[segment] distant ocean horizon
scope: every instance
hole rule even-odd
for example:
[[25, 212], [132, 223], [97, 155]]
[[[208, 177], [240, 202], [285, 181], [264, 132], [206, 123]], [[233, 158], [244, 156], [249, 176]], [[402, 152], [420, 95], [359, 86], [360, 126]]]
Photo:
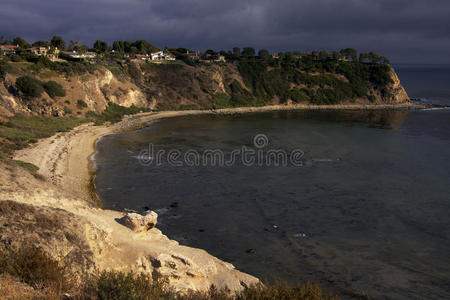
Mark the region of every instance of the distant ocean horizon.
[[419, 99], [426, 103], [450, 106], [450, 64], [393, 64], [394, 69], [395, 69], [402, 84], [410, 97], [414, 99]]

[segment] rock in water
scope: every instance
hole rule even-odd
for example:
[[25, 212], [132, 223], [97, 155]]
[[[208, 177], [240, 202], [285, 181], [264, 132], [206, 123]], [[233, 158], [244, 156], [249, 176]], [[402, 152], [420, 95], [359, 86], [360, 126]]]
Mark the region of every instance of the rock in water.
[[128, 213], [123, 217], [119, 220], [120, 223], [128, 227], [136, 233], [150, 230], [151, 229], [157, 224], [157, 220], [158, 214], [153, 211], [147, 211], [142, 214], [134, 213]]

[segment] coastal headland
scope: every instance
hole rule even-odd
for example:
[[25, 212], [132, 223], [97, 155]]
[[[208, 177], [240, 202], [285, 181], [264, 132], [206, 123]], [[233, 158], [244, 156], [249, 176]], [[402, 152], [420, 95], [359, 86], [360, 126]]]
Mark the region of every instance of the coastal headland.
[[238, 291], [259, 282], [258, 278], [238, 271], [232, 264], [222, 261], [203, 250], [184, 246], [164, 235], [157, 227], [147, 226], [148, 230], [136, 232], [121, 224], [124, 212], [102, 209], [94, 187], [95, 168], [92, 159], [97, 139], [105, 135], [142, 128], [150, 121], [181, 116], [215, 114], [237, 114], [289, 110], [405, 110], [426, 108], [411, 102], [396, 73], [385, 58], [377, 56], [356, 58], [355, 50], [319, 56], [313, 53], [306, 53], [261, 57], [243, 54], [230, 54], [220, 61], [200, 59], [192, 61], [189, 53], [180, 53], [174, 48], [176, 60], [160, 61], [144, 60], [137, 54], [132, 57], [127, 53], [100, 53], [92, 58], [48, 57], [17, 49], [17, 53], [5, 55], [0, 61], [0, 159], [0, 221], [7, 225], [2, 227], [0, 250], [21, 249], [29, 245], [40, 249], [69, 272], [75, 282], [100, 271], [118, 271], [159, 275], [167, 279], [170, 287], [177, 291], [208, 291], [212, 285], [221, 290]]

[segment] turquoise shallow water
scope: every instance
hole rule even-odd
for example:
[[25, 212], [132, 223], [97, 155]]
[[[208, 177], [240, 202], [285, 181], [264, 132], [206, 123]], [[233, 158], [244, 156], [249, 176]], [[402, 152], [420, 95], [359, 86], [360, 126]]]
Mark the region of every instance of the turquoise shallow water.
[[[166, 234], [186, 245], [202, 248], [242, 270], [265, 279], [281, 278], [291, 282], [313, 280], [328, 290], [339, 292], [345, 299], [361, 293], [375, 298], [406, 299], [450, 299], [450, 110], [429, 110], [424, 111], [381, 111], [279, 112], [226, 116], [190, 116], [154, 122], [142, 130], [103, 137], [98, 144], [96, 186], [106, 207], [114, 209], [157, 210], [160, 215], [158, 227]], [[303, 151], [302, 166], [245, 166], [240, 159], [233, 166], [173, 166], [166, 161], [169, 150], [203, 152], [209, 149], [220, 149], [228, 159], [234, 150], [244, 146], [257, 150], [283, 149], [288, 153], [298, 148]], [[154, 151], [165, 150], [161, 165], [152, 164], [148, 166], [140, 165], [139, 154], [153, 144]], [[257, 133], [267, 136], [269, 144], [263, 148], [256, 148], [252, 140]], [[255, 253], [247, 253], [247, 249], [254, 249]]]

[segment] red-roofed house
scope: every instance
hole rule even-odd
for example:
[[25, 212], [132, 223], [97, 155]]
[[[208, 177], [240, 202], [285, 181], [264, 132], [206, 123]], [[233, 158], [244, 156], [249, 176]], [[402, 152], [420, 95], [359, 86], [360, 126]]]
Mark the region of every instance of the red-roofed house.
[[9, 45], [0, 45], [0, 54], [4, 55], [13, 54], [15, 53], [18, 47], [19, 46]]
[[146, 54], [136, 54], [135, 57], [136, 59], [143, 60], [152, 60], [152, 57], [150, 55]]

